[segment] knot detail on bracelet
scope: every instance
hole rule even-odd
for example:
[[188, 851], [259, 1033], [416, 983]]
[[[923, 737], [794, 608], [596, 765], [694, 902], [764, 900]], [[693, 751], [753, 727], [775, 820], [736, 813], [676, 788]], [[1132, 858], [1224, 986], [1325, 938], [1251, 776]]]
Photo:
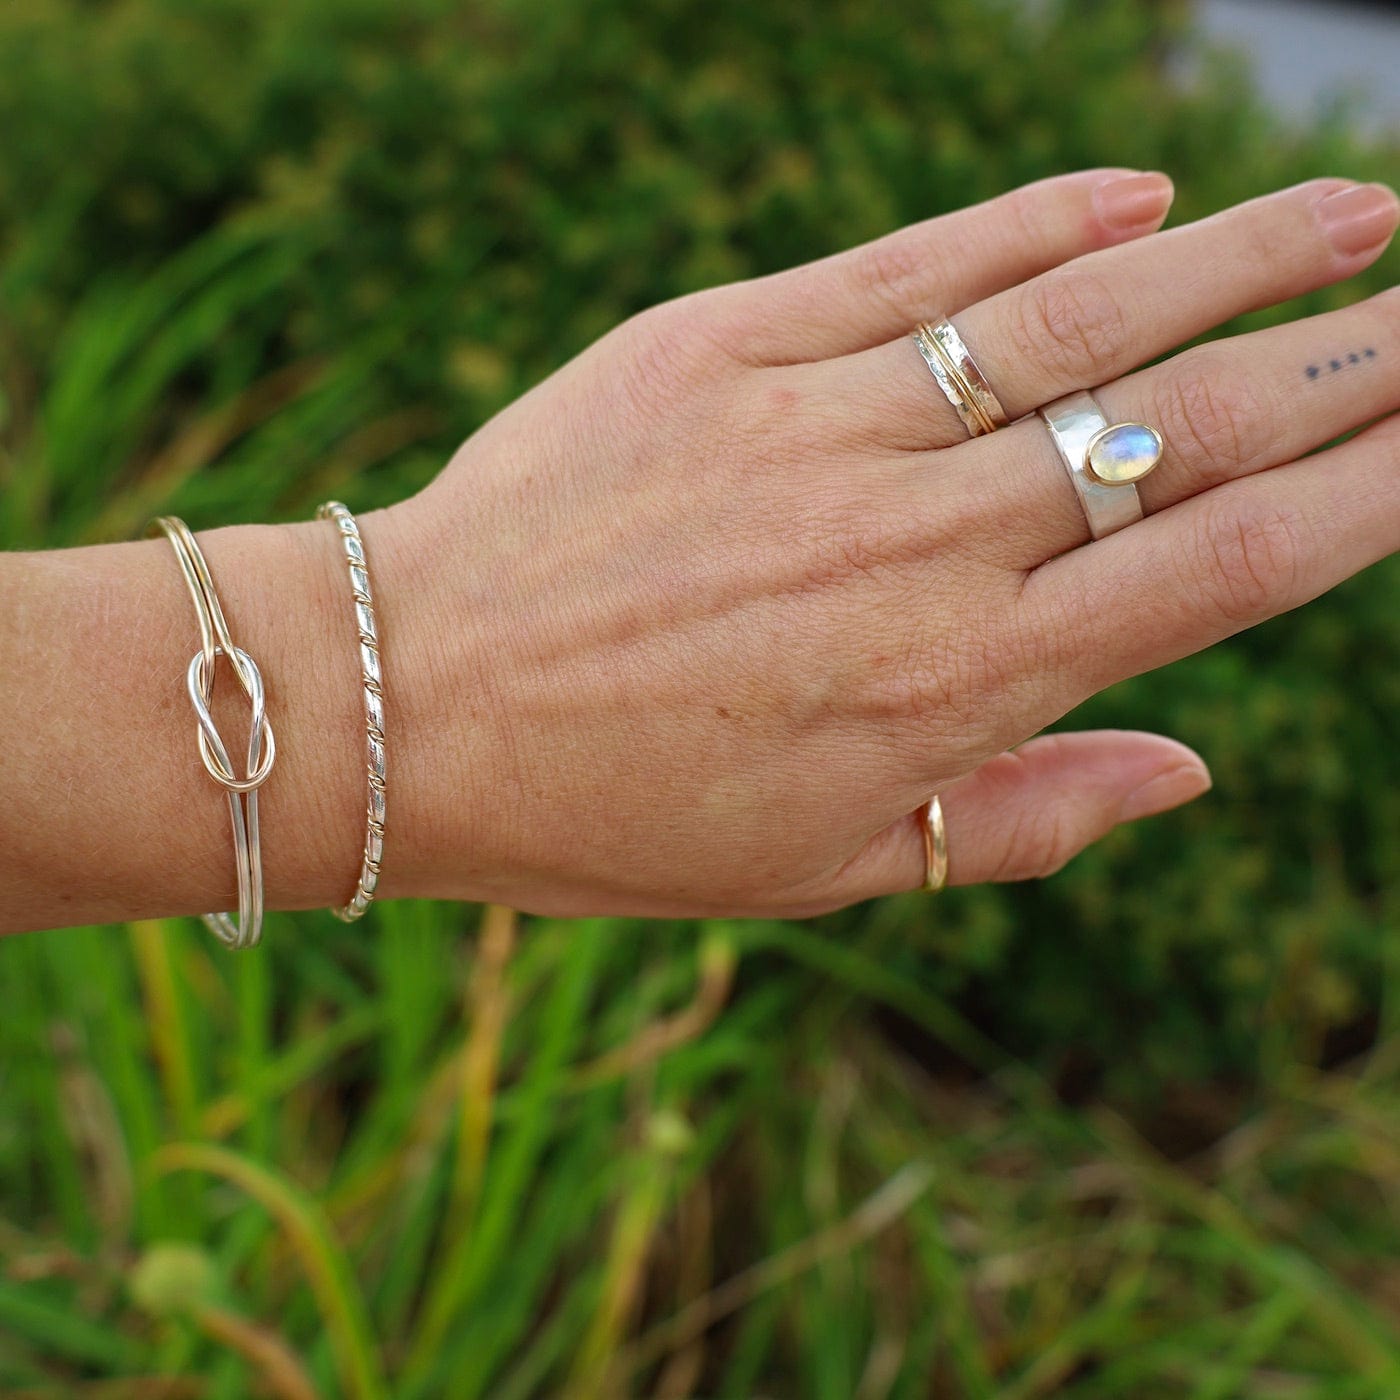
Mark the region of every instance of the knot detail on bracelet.
[[222, 645], [215, 645], [214, 655], [226, 654], [251, 707], [250, 730], [247, 748], [247, 776], [240, 779], [233, 773], [228, 751], [219, 734], [209, 709], [214, 687], [214, 668], [207, 665], [203, 650], [194, 653], [186, 673], [187, 689], [198, 720], [198, 743], [204, 766], [214, 779], [233, 793], [249, 793], [260, 787], [271, 772], [276, 757], [274, 736], [265, 712], [265, 693], [261, 672], [249, 654], [235, 645], [226, 650]]
[[[198, 749], [207, 772], [225, 789], [233, 838], [238, 898], [238, 919], [225, 911], [202, 915], [206, 926], [225, 944], [233, 949], [252, 948], [260, 942], [263, 918], [263, 887], [257, 791], [271, 771], [276, 755], [273, 733], [265, 711], [265, 692], [261, 672], [249, 654], [234, 643], [205, 559], [192, 533], [179, 517], [167, 516], [152, 520], [148, 533], [163, 532], [170, 542], [195, 607], [201, 647], [193, 656], [186, 671], [186, 686], [198, 720]], [[210, 713], [218, 655], [226, 655], [249, 702], [251, 711], [245, 777], [235, 775], [229, 754]]]

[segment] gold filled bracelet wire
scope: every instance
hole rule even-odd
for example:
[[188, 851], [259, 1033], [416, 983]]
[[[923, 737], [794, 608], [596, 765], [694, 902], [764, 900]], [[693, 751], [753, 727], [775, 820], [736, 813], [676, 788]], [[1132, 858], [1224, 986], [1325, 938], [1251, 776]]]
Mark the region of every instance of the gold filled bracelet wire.
[[374, 896], [378, 883], [384, 847], [386, 812], [386, 774], [383, 694], [378, 632], [367, 561], [358, 525], [350, 511], [339, 501], [328, 501], [319, 507], [316, 518], [330, 520], [338, 529], [350, 578], [358, 638], [366, 729], [367, 823], [359, 880], [349, 903], [332, 911], [346, 923], [363, 916]]
[[[206, 770], [226, 790], [233, 836], [238, 895], [238, 918], [225, 911], [201, 916], [220, 942], [233, 949], [251, 948], [260, 942], [263, 919], [263, 888], [257, 791], [272, 770], [276, 755], [274, 735], [266, 713], [266, 698], [261, 672], [251, 657], [233, 641], [206, 562], [192, 532], [179, 517], [163, 516], [151, 521], [147, 534], [164, 533], [171, 543], [195, 607], [200, 633], [200, 649], [194, 653], [186, 672], [186, 688], [196, 713], [198, 748]], [[218, 656], [226, 656], [250, 704], [250, 724], [244, 777], [238, 777], [210, 712]]]

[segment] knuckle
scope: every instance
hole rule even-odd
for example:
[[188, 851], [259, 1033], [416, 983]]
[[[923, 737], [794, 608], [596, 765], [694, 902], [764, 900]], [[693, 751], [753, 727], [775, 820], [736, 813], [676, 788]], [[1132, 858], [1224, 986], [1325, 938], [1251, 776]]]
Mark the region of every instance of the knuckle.
[[751, 307], [741, 301], [738, 306], [727, 295], [734, 283], [698, 289], [679, 295], [642, 313], [655, 316], [666, 325], [667, 330], [699, 356], [706, 355], [711, 359], [743, 369], [757, 368], [761, 361], [761, 355], [756, 355], [752, 344], [755, 332], [761, 328]]
[[874, 240], [856, 252], [856, 277], [863, 291], [906, 317], [925, 301], [929, 276], [927, 248], [919, 247], [906, 230]]
[[1024, 809], [1017, 813], [1007, 834], [1005, 844], [991, 876], [994, 883], [1045, 878], [1056, 873], [1065, 866], [1078, 849], [1073, 830], [1054, 806], [1032, 811]]
[[804, 561], [798, 591], [822, 588], [881, 571], [892, 562], [888, 553], [859, 522], [851, 522], [838, 514], [822, 532], [820, 539], [814, 542]]
[[1197, 564], [1192, 584], [1206, 590], [1213, 610], [1228, 623], [1247, 624], [1280, 610], [1296, 590], [1306, 549], [1307, 527], [1304, 518], [1297, 513], [1277, 506], [1258, 509], [1219, 508], [1209, 511], [1198, 533]]
[[1044, 246], [1047, 238], [1046, 214], [1047, 198], [1053, 198], [1058, 180], [1056, 176], [1008, 191], [995, 205], [995, 213], [1005, 231], [1011, 235], [1019, 246], [1037, 248]]
[[815, 392], [785, 368], [762, 368], [748, 372], [728, 397], [732, 418], [748, 438], [761, 447], [764, 459], [808, 474], [816, 463], [826, 461], [857, 442], [860, 433], [846, 405], [834, 396]]
[[659, 400], [666, 401], [679, 386], [681, 375], [681, 363], [673, 339], [668, 336], [653, 309], [634, 316], [617, 328], [618, 344], [622, 353], [617, 358], [618, 369], [615, 385], [625, 407], [635, 413], [644, 413]]
[[667, 302], [636, 313], [614, 330], [617, 349], [615, 382], [625, 404], [650, 416], [655, 414], [658, 404], [670, 403], [694, 386], [705, 374], [707, 342], [676, 302]]
[[1394, 469], [1400, 466], [1400, 414], [1392, 414], [1363, 432], [1362, 437], [1368, 450], [1374, 452], [1381, 466]]
[[920, 635], [894, 656], [884, 655], [862, 677], [853, 706], [860, 718], [895, 732], [890, 736], [902, 745], [907, 739], [926, 748], [931, 736], [958, 753], [975, 751], [982, 744], [988, 717], [997, 711], [996, 698], [1004, 687], [1009, 664], [980, 627], [968, 626], [958, 634], [942, 638], [935, 644]]
[[938, 617], [948, 602], [948, 579], [931, 578], [930, 564], [946, 565], [954, 559], [978, 507], [973, 497], [931, 510], [911, 509], [907, 475], [901, 470], [887, 473], [873, 468], [862, 482], [862, 490], [852, 492], [848, 476], [810, 470], [812, 450], [806, 450], [805, 469], [762, 491], [749, 482], [747, 515], [755, 522], [754, 545], [782, 570], [785, 591], [800, 592], [866, 578], [877, 581], [895, 615], [911, 618]]
[[1306, 257], [1318, 244], [1315, 233], [1316, 223], [1310, 209], [1299, 219], [1278, 218], [1276, 208], [1254, 202], [1234, 212], [1240, 217], [1237, 229], [1239, 255], [1242, 266], [1274, 273], [1299, 263], [1300, 255]]
[[1039, 358], [1073, 384], [1099, 382], [1118, 367], [1129, 346], [1129, 320], [1118, 297], [1098, 274], [1072, 269], [1061, 269], [1044, 275], [1029, 285], [1023, 304], [1022, 350]]
[[1256, 379], [1224, 357], [1209, 351], [1189, 352], [1157, 405], [1158, 420], [1170, 449], [1209, 485], [1226, 480], [1261, 459], [1271, 438], [1267, 399]]
[[911, 665], [901, 678], [902, 683], [895, 692], [896, 716], [921, 732], [937, 731], [960, 725], [974, 707], [973, 696], [980, 688], [973, 683], [970, 664], [954, 655], [944, 655], [933, 660]]
[[[845, 590], [887, 570], [897, 560], [890, 543], [889, 525], [871, 503], [842, 490], [820, 473], [803, 480], [800, 492], [776, 479], [784, 473], [770, 471], [757, 483], [751, 477], [744, 489], [745, 507], [741, 518], [729, 513], [743, 568], [762, 580], [764, 589], [775, 598], [798, 600], [811, 595], [825, 606], [845, 607], [854, 595]], [[789, 447], [754, 444], [765, 452], [764, 462], [777, 463]]]

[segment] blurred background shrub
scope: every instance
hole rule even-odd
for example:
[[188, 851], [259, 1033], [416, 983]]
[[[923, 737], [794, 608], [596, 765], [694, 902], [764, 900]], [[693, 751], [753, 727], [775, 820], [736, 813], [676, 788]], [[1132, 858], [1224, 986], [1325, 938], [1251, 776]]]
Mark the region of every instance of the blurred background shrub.
[[[319, 916], [274, 919], [263, 950], [226, 961], [186, 924], [69, 931], [0, 945], [0, 1380], [13, 1394], [76, 1395], [102, 1378], [137, 1377], [108, 1395], [1083, 1395], [1400, 1395], [1397, 1061], [1400, 644], [1392, 560], [1301, 612], [1099, 698], [1068, 722], [1154, 727], [1193, 743], [1213, 765], [1217, 789], [1190, 810], [1118, 833], [1048, 883], [883, 901], [803, 925], [520, 921], [449, 906], [402, 904], [349, 931]], [[1350, 137], [1344, 117], [1292, 134], [1261, 109], [1237, 60], [1203, 53], [1180, 9], [1124, 0], [1085, 4], [517, 0], [7, 0], [0, 21], [0, 545], [31, 548], [129, 536], [158, 508], [200, 525], [304, 516], [329, 493], [367, 509], [421, 487], [474, 427], [625, 315], [670, 295], [809, 259], [1061, 169], [1104, 163], [1167, 169], [1179, 184], [1174, 223], [1317, 173], [1397, 179], [1400, 151]], [[1346, 302], [1395, 280], [1391, 254], [1361, 280], [1239, 323], [1256, 325]], [[1181, 53], [1203, 60], [1189, 86], [1163, 75]]]

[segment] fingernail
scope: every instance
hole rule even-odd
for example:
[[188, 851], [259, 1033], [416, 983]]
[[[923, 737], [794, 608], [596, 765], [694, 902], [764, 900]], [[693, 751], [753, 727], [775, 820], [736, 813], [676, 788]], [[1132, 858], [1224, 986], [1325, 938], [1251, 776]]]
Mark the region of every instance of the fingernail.
[[1199, 796], [1211, 787], [1211, 776], [1203, 765], [1187, 764], [1160, 773], [1140, 786], [1125, 798], [1120, 809], [1119, 820], [1125, 822], [1157, 814], [1179, 806]]
[[1356, 255], [1372, 249], [1390, 238], [1400, 218], [1400, 202], [1393, 191], [1383, 184], [1368, 184], [1342, 190], [1322, 198], [1315, 207], [1326, 236], [1336, 251], [1345, 255]]
[[1094, 208], [1101, 222], [1110, 229], [1124, 231], [1157, 224], [1164, 215], [1173, 195], [1172, 181], [1161, 172], [1146, 172], [1114, 177], [1095, 187], [1092, 197]]

